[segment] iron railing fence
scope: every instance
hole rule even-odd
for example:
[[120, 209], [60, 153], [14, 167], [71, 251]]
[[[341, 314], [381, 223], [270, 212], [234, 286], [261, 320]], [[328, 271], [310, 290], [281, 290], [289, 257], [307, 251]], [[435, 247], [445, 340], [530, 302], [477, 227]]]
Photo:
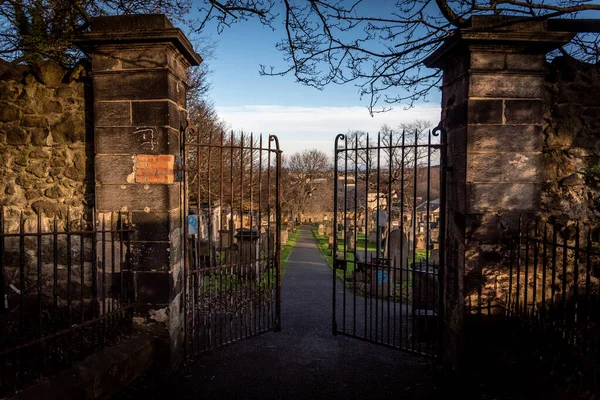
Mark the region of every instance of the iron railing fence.
[[226, 133], [212, 134], [188, 128], [183, 133], [183, 143], [185, 219], [188, 223], [184, 230], [186, 251], [185, 308], [186, 351], [191, 355], [272, 330], [280, 330], [281, 275], [280, 254], [281, 220], [280, 182], [282, 157], [277, 138], [272, 135], [267, 139], [259, 135]]
[[[537, 221], [521, 225], [519, 237], [510, 241], [507, 257], [508, 274], [501, 274], [496, 283], [497, 289], [503, 292], [506, 314], [510, 317], [519, 318], [538, 330], [542, 334], [546, 333], [573, 352], [578, 362], [570, 368], [583, 384], [597, 391], [600, 365], [600, 244], [592, 229], [580, 227], [578, 222], [566, 227]], [[561, 357], [559, 348], [555, 348], [556, 353], [548, 357]]]
[[0, 398], [38, 382], [41, 378], [99, 351], [131, 330], [134, 300], [131, 264], [131, 215], [124, 213], [96, 213], [92, 210], [86, 218], [82, 213], [74, 219], [75, 212], [66, 209], [65, 218], [37, 216], [31, 217], [19, 212], [2, 209], [0, 213], [0, 331]]

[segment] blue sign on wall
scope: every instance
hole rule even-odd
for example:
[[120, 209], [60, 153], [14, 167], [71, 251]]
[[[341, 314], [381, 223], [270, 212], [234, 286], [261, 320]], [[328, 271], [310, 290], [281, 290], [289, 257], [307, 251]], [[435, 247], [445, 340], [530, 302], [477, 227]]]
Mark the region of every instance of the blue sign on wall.
[[198, 229], [199, 225], [198, 219], [198, 215], [188, 215], [188, 234], [191, 235], [197, 235], [199, 231]]
[[384, 284], [388, 282], [388, 275], [387, 271], [386, 271], [381, 270], [377, 271], [377, 282], [379, 285]]

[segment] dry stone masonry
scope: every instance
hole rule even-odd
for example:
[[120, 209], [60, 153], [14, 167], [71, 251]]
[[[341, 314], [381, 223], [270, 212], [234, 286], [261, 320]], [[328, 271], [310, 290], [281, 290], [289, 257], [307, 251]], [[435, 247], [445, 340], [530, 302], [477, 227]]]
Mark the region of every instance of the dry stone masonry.
[[40, 213], [45, 217], [65, 217], [67, 208], [78, 209], [93, 206], [93, 150], [91, 136], [91, 127], [86, 108], [86, 95], [90, 89], [88, 74], [83, 64], [78, 64], [74, 69], [68, 70], [51, 61], [44, 61], [28, 66], [13, 66], [3, 61], [0, 64], [0, 205], [11, 211], [24, 211], [28, 218]]

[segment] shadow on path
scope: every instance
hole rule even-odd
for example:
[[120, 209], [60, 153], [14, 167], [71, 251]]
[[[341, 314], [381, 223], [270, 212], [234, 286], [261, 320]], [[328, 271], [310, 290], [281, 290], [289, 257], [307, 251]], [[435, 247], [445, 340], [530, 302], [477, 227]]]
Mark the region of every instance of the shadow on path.
[[282, 332], [269, 333], [202, 354], [172, 374], [142, 377], [116, 396], [117, 399], [244, 398], [307, 399], [311, 398], [412, 399], [433, 398], [430, 362], [419, 357], [341, 336], [333, 336], [331, 332], [331, 295], [332, 273], [319, 251], [308, 227], [303, 227], [297, 244], [289, 258], [282, 284]]

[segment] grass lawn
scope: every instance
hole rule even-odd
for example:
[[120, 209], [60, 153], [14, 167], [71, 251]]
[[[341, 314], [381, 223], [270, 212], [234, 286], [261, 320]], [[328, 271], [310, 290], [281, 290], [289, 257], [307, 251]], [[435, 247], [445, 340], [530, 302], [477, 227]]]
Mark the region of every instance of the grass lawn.
[[295, 230], [289, 233], [287, 243], [282, 247], [281, 254], [281, 261], [282, 273], [284, 273], [287, 265], [287, 260], [292, 251], [296, 244], [300, 231], [297, 227]]

